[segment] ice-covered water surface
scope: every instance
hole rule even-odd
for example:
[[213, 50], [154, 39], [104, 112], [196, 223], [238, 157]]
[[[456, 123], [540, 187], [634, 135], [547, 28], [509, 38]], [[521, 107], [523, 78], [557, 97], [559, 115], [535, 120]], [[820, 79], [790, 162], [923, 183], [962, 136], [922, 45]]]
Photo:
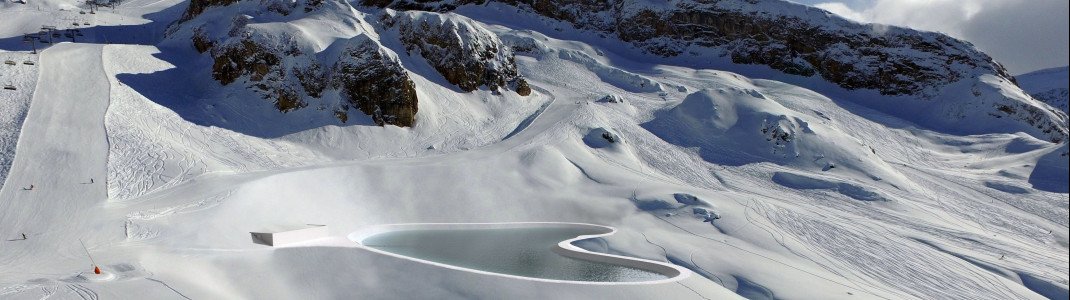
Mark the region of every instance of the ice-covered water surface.
[[626, 282], [649, 281], [667, 279], [665, 275], [635, 268], [564, 257], [552, 251], [552, 247], [562, 241], [584, 235], [600, 233], [584, 228], [533, 228], [459, 229], [434, 229], [402, 230], [373, 235], [360, 242], [365, 246], [410, 257], [477, 270], [543, 279], [597, 282]]

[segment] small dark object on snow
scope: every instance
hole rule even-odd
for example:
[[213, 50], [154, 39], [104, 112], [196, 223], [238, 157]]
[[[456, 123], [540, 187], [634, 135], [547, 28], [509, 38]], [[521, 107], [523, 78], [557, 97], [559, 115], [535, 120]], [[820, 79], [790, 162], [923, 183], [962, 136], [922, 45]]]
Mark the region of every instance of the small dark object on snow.
[[607, 131], [608, 132], [603, 132], [601, 136], [610, 143], [616, 143], [617, 140], [615, 136], [611, 133]]
[[682, 204], [687, 205], [697, 205], [703, 203], [695, 196], [690, 194], [682, 193], [674, 193], [673, 196], [676, 201]]

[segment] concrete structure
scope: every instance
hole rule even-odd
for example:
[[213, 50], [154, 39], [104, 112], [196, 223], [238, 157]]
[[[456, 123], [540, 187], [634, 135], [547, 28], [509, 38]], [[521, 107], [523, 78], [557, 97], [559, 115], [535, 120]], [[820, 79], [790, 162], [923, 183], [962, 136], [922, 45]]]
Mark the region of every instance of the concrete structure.
[[254, 243], [272, 246], [277, 246], [328, 237], [329, 233], [327, 225], [305, 224], [302, 225], [280, 226], [273, 226], [259, 232], [250, 232]]

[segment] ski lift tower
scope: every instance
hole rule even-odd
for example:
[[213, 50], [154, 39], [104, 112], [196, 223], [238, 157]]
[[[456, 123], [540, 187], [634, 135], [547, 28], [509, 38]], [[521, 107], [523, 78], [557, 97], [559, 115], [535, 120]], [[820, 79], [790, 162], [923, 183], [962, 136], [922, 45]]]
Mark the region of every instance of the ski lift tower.
[[40, 37], [36, 35], [30, 34], [28, 34], [23, 36], [23, 42], [26, 43], [30, 43], [33, 49], [32, 54], [37, 54], [36, 49], [36, 40], [40, 39]]
[[53, 42], [52, 38], [55, 34], [56, 28], [55, 26], [43, 26], [41, 27], [42, 31], [43, 31], [47, 32], [49, 39], [49, 44], [52, 44]]
[[90, 14], [95, 14], [95, 8], [97, 4], [98, 3], [94, 0], [86, 0], [85, 2], [90, 9]]

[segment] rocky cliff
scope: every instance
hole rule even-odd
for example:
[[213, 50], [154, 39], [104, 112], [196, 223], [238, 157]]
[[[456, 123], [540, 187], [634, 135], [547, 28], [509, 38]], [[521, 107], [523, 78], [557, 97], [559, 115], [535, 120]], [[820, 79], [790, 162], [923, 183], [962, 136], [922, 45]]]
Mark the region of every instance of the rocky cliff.
[[345, 49], [333, 68], [333, 77], [335, 86], [341, 89], [351, 104], [372, 117], [375, 123], [380, 125], [389, 124], [400, 126], [413, 126], [418, 108], [418, 101], [414, 84], [408, 76], [406, 71], [395, 58], [391, 57], [389, 53], [380, 48], [378, 44], [371, 40], [362, 40]]
[[[370, 116], [377, 125], [412, 126], [415, 121], [418, 103], [415, 86], [396, 55], [373, 38], [376, 33], [346, 1], [219, 1], [192, 1], [181, 21], [170, 29], [169, 38], [177, 40], [188, 39], [191, 46], [197, 51], [211, 56], [211, 77], [223, 85], [240, 85], [254, 91], [273, 103], [277, 110], [284, 113], [306, 108], [313, 101], [320, 110], [326, 110], [342, 122], [348, 122], [350, 107]], [[309, 24], [316, 32], [295, 31], [294, 22]], [[319, 98], [332, 96], [339, 98], [333, 101]]]
[[[670, 57], [690, 53], [705, 53], [729, 59], [733, 63], [764, 65], [788, 74], [804, 76], [819, 76], [846, 89], [874, 90], [889, 96], [899, 95], [931, 100], [945, 95], [948, 86], [961, 81], [980, 81], [980, 76], [989, 75], [1014, 83], [1014, 79], [1000, 64], [968, 43], [942, 34], [874, 24], [862, 24], [846, 20], [823, 10], [779, 0], [683, 0], [659, 1], [569, 0], [507, 0], [497, 1], [475, 0], [363, 0], [362, 5], [392, 8], [402, 10], [451, 11], [461, 6], [500, 2], [537, 15], [570, 23], [576, 28], [614, 36], [657, 56]], [[981, 99], [977, 96], [962, 95], [959, 106], [983, 106], [983, 114], [1016, 120], [1030, 127], [1032, 131], [1053, 141], [1061, 141], [1067, 138], [1066, 116], [1028, 99]], [[941, 117], [953, 118], [954, 111], [940, 111]]]
[[[512, 51], [493, 34], [476, 22], [460, 15], [425, 12], [399, 12], [389, 11], [368, 15], [355, 9], [343, 0], [307, 0], [297, 1], [275, 0], [251, 1], [217, 0], [193, 0], [177, 24], [169, 30], [168, 39], [185, 40], [195, 51], [211, 56], [211, 77], [223, 85], [239, 85], [247, 87], [273, 103], [277, 110], [285, 113], [305, 108], [313, 102], [318, 109], [329, 111], [342, 122], [349, 120], [350, 107], [370, 116], [377, 125], [412, 126], [416, 120], [419, 101], [414, 83], [397, 54], [421, 57], [451, 84], [468, 93], [483, 87], [496, 92], [504, 88], [526, 96], [532, 91], [517, 69]], [[404, 49], [390, 49], [383, 44], [380, 34], [393, 30]]]
[[[518, 73], [512, 50], [507, 46], [494, 34], [466, 17], [449, 13], [444, 14], [424, 12], [387, 12], [383, 17], [384, 25], [398, 29], [401, 42], [404, 44], [406, 52], [419, 54], [449, 82], [464, 91], [473, 91], [484, 85], [493, 91], [503, 87], [513, 89], [527, 86], [526, 82]], [[525, 96], [530, 90], [517, 89], [518, 93]]]

